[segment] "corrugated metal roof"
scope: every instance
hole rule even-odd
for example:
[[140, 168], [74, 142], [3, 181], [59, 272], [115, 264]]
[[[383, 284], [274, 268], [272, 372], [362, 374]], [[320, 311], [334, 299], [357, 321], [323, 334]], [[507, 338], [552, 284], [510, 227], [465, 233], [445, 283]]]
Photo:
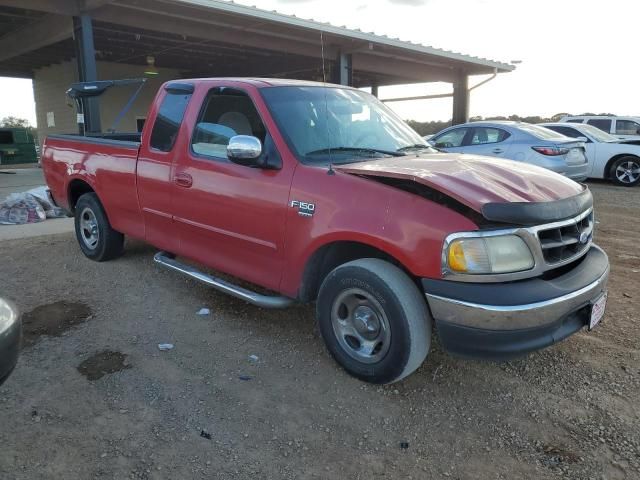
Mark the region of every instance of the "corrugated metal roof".
[[174, 2], [213, 9], [229, 13], [233, 13], [254, 18], [317, 31], [353, 39], [361, 40], [442, 58], [496, 69], [503, 72], [513, 71], [515, 66], [511, 64], [437, 48], [369, 32], [364, 32], [358, 29], [351, 29], [309, 19], [305, 19], [292, 15], [283, 14], [274, 10], [270, 11], [229, 1], [211, 0], [170, 0]]

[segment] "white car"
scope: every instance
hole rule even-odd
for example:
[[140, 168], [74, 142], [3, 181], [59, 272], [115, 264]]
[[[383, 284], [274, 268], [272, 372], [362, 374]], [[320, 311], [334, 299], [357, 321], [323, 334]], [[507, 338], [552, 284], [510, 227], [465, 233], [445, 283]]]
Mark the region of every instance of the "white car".
[[591, 125], [607, 133], [623, 139], [627, 139], [640, 140], [640, 117], [606, 116], [566, 116], [560, 119], [560, 123], [567, 123], [586, 124]]
[[589, 168], [588, 177], [593, 178], [600, 178], [609, 179], [618, 185], [629, 186], [637, 185], [640, 181], [640, 142], [621, 140], [591, 125], [585, 124], [561, 123], [547, 123], [540, 125], [566, 136], [578, 139], [586, 139], [585, 144], [586, 154], [589, 161]]

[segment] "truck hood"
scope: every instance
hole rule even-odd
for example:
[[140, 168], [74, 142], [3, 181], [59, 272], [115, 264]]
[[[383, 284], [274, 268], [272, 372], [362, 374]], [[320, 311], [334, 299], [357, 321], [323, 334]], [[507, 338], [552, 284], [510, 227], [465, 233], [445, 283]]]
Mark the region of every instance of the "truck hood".
[[484, 207], [497, 204], [536, 204], [560, 201], [585, 194], [586, 187], [551, 171], [524, 163], [475, 155], [438, 153], [424, 155], [375, 159], [368, 161], [335, 166], [335, 170], [361, 176], [394, 178], [417, 182], [448, 196], [482, 214]]

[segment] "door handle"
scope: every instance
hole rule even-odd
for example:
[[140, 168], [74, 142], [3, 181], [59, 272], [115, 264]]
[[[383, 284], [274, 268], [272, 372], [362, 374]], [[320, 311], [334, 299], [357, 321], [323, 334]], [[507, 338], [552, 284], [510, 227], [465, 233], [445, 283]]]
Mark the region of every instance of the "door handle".
[[499, 154], [504, 152], [504, 150], [500, 148], [495, 148], [491, 151], [494, 153]]
[[192, 176], [186, 173], [177, 173], [174, 178], [174, 182], [179, 186], [187, 188], [191, 187], [193, 183], [193, 180]]

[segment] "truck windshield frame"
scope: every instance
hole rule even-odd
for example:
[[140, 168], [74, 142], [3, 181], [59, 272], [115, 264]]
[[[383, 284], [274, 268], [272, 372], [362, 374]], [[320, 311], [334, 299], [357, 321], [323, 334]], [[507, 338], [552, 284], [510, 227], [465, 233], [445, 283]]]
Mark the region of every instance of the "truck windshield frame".
[[422, 149], [433, 153], [437, 152], [432, 147], [388, 107], [373, 96], [360, 90], [326, 85], [328, 86], [281, 86], [261, 88], [260, 92], [271, 115], [290, 148], [302, 163], [314, 165], [324, 165], [328, 163], [352, 163], [369, 159], [390, 156], [401, 156], [407, 153], [407, 149], [418, 151]]

